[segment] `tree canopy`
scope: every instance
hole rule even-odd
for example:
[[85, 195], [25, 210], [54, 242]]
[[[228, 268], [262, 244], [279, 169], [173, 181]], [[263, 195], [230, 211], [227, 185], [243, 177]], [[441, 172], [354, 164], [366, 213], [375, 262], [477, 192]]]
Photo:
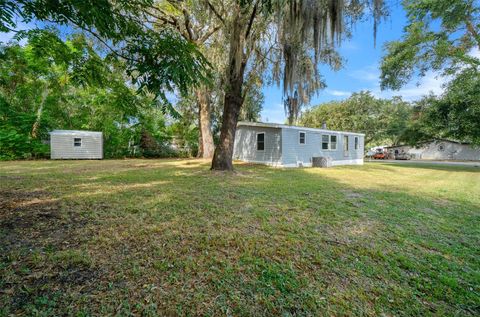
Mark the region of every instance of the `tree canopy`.
[[406, 141], [412, 144], [434, 138], [445, 138], [458, 141], [467, 142], [480, 145], [480, 74], [468, 68], [461, 73], [447, 85], [444, 93], [439, 96], [427, 96], [418, 102], [415, 110], [416, 114], [410, 128], [407, 130]]
[[15, 1], [5, 0], [0, 3], [0, 31], [16, 31], [17, 25], [17, 20], [23, 23], [28, 23], [36, 20], [59, 25], [75, 27], [98, 40], [112, 54], [126, 61], [126, 72], [131, 76], [134, 83], [138, 85], [139, 89], [147, 89], [167, 104], [166, 91], [173, 92], [177, 90], [182, 93], [187, 93], [190, 87], [198, 85], [208, 79], [209, 64], [194, 44], [185, 40], [178, 34], [165, 29], [161, 30], [154, 29], [148, 22], [149, 11], [153, 6], [153, 0], [138, 0], [134, 1], [124, 0], [117, 1], [103, 0], [78, 1], [74, 0], [21, 0]]
[[110, 56], [100, 56], [93, 48], [93, 43], [81, 34], [73, 35], [65, 41], [60, 40], [57, 34], [44, 30], [34, 30], [26, 34], [26, 45], [22, 46], [15, 42], [0, 46], [0, 159], [17, 158], [40, 157], [46, 154], [49, 149], [41, 142], [48, 139], [48, 131], [55, 129], [82, 129], [103, 131], [105, 140], [105, 157], [116, 157], [142, 155], [142, 149], [135, 149], [139, 142], [142, 133], [149, 133], [160, 142], [167, 143], [172, 139], [172, 131], [168, 131], [161, 105], [153, 94], [138, 94], [135, 87], [128, 83], [124, 62]]
[[385, 144], [397, 144], [404, 141], [404, 134], [408, 127], [413, 113], [411, 105], [398, 97], [390, 99], [381, 99], [375, 98], [369, 91], [361, 91], [363, 92], [353, 94], [347, 99], [343, 101], [333, 101], [318, 105], [304, 112], [300, 118], [299, 123], [303, 126], [321, 128], [324, 122], [327, 124], [327, 128], [334, 130], [359, 132], [365, 134], [365, 143], [366, 147], [370, 147]]
[[[349, 27], [371, 10], [376, 25], [383, 11], [383, 1], [378, 0], [352, 1], [334, 1], [330, 0], [314, 1], [291, 0], [287, 1], [257, 0], [259, 1], [226, 1], [216, 2], [206, 1], [209, 9], [222, 23], [222, 28], [229, 44], [228, 62], [226, 74], [222, 121], [219, 141], [212, 163], [212, 170], [233, 170], [232, 159], [236, 127], [245, 97], [245, 81], [255, 69], [252, 65], [252, 60], [272, 61], [272, 67], [274, 80], [283, 82], [284, 94], [293, 98], [297, 98], [297, 102], [286, 104], [287, 111], [297, 112], [304, 99], [323, 86], [317, 67], [323, 63], [334, 67], [339, 58], [335, 51]], [[291, 110], [290, 104], [295, 106]]]
[[430, 71], [438, 76], [442, 76], [449, 81], [445, 86], [445, 92], [439, 96], [426, 96], [417, 103], [415, 109], [416, 114], [407, 132], [406, 137], [409, 143], [414, 143], [431, 138], [440, 137], [469, 142], [478, 143], [478, 131], [480, 124], [478, 108], [478, 83], [480, 71], [480, 59], [478, 55], [480, 48], [480, 6], [477, 0], [455, 0], [451, 1], [441, 0], [434, 1], [426, 0], [415, 1], [411, 0], [403, 0], [403, 6], [407, 13], [408, 23], [404, 30], [402, 40], [390, 42], [386, 46], [386, 52], [381, 65], [381, 88], [399, 89], [411, 80], [418, 76], [423, 77]]
[[480, 64], [480, 59], [471, 54], [474, 50], [480, 50], [480, 6], [478, 0], [403, 0], [403, 6], [407, 13], [408, 22], [401, 40], [389, 42], [386, 46], [386, 52], [381, 65], [381, 88], [398, 89], [413, 79], [416, 75], [423, 76], [430, 70], [439, 72], [444, 75], [454, 75], [466, 67], [479, 70]]

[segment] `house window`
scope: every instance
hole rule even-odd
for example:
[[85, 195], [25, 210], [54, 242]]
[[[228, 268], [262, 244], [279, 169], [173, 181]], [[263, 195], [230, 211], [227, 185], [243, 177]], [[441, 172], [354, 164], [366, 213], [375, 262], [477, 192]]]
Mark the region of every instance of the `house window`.
[[258, 133], [257, 136], [257, 149], [258, 151], [262, 151], [264, 150], [265, 140], [265, 134], [263, 133]]
[[359, 138], [357, 137], [354, 138], [355, 146], [355, 150], [358, 150], [359, 148]]
[[329, 135], [322, 135], [322, 150], [328, 150], [329, 148]]
[[80, 138], [74, 138], [74, 147], [81, 147], [82, 143], [82, 139]]
[[306, 133], [304, 132], [299, 132], [299, 144], [306, 144]]
[[336, 150], [337, 148], [337, 136], [335, 135], [331, 135], [330, 138], [330, 149], [332, 150]]
[[344, 136], [343, 141], [343, 146], [344, 152], [348, 152], [349, 148], [349, 138], [348, 136]]

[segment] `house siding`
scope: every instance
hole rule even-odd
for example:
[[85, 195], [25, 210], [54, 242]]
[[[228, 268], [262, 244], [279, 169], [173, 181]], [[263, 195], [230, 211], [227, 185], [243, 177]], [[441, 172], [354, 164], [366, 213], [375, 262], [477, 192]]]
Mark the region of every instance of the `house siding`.
[[[103, 159], [103, 138], [101, 133], [95, 133], [97, 134], [87, 135], [63, 134], [51, 134], [50, 139], [51, 155], [51, 159]], [[74, 146], [74, 138], [81, 138], [81, 146], [77, 147]]]
[[[311, 166], [312, 161], [312, 157], [316, 157], [323, 156], [332, 158], [333, 165], [352, 164], [363, 164], [364, 140], [364, 136], [362, 135], [331, 131], [327, 132], [319, 131], [303, 131], [299, 129], [282, 128], [282, 165], [287, 166], [296, 166], [300, 165], [307, 166]], [[322, 150], [322, 135], [337, 135], [337, 146], [336, 150]], [[348, 135], [349, 149], [348, 153], [344, 153], [343, 149], [344, 135]], [[306, 132], [306, 144], [299, 144], [299, 132]], [[354, 137], [359, 138], [359, 147], [356, 151], [354, 147]]]
[[[271, 165], [281, 165], [281, 129], [266, 127], [256, 127], [238, 126], [236, 132], [234, 150], [234, 159], [243, 161], [265, 163]], [[256, 138], [258, 133], [265, 133], [264, 151], [258, 151]]]

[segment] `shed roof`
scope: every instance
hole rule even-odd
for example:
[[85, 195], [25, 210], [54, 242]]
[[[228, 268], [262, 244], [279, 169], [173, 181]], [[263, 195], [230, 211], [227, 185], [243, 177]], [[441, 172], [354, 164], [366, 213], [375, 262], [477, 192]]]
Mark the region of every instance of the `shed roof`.
[[237, 126], [242, 126], [265, 127], [271, 128], [288, 129], [293, 129], [303, 131], [321, 132], [330, 133], [338, 133], [363, 136], [366, 134], [353, 132], [344, 131], [340, 131], [324, 129], [312, 128], [297, 126], [293, 126], [282, 124], [274, 123], [252, 122], [240, 121]]
[[51, 135], [63, 135], [82, 136], [101, 136], [102, 134], [102, 132], [93, 131], [75, 130], [54, 130], [48, 133]]

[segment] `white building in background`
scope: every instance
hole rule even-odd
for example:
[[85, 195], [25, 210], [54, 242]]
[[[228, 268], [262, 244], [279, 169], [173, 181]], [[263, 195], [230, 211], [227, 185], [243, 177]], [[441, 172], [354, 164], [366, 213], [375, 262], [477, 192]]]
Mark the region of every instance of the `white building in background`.
[[480, 160], [480, 148], [472, 146], [471, 144], [442, 139], [434, 140], [428, 142], [420, 143], [415, 146], [402, 145], [387, 147], [388, 153], [393, 157], [400, 155], [408, 155], [408, 158], [422, 160], [458, 160], [475, 161]]
[[51, 159], [103, 159], [103, 137], [102, 132], [71, 130], [55, 130], [50, 133], [50, 141]]

